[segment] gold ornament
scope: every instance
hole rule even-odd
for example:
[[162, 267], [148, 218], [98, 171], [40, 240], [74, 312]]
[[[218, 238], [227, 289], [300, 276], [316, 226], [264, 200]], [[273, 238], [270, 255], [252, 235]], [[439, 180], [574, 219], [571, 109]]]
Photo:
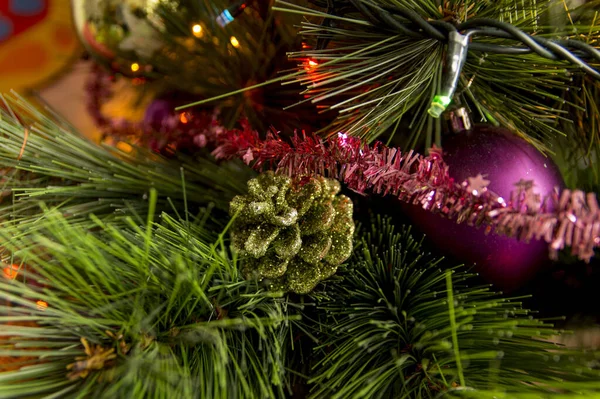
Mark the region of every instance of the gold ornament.
[[248, 195], [235, 197], [230, 204], [230, 213], [237, 216], [232, 231], [232, 245], [244, 258], [244, 273], [249, 276], [255, 276], [270, 283], [271, 288], [303, 294], [310, 292], [319, 282], [333, 275], [337, 269], [351, 254], [354, 229], [354, 223], [352, 218], [353, 206], [351, 200], [343, 195], [339, 195], [340, 185], [338, 181], [322, 177], [298, 179], [293, 179], [267, 172], [248, 182]]

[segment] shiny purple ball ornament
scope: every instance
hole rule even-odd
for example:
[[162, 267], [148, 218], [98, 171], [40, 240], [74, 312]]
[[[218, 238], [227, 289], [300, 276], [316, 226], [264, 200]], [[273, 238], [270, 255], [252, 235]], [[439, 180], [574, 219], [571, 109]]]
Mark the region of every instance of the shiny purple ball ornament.
[[[509, 198], [512, 191], [516, 190], [515, 184], [522, 179], [535, 181], [534, 191], [544, 196], [550, 194], [555, 187], [564, 188], [564, 181], [555, 163], [531, 145], [506, 129], [485, 125], [476, 125], [468, 130], [443, 137], [443, 158], [449, 166], [449, 174], [458, 182], [462, 182], [481, 173], [490, 182], [488, 189], [505, 198]], [[503, 236], [492, 234], [486, 235], [483, 228], [477, 228], [449, 220], [413, 205], [403, 207], [411, 219], [439, 250], [467, 264], [475, 264], [474, 271], [496, 287], [506, 291], [511, 291], [523, 285], [548, 261], [548, 243], [537, 240], [527, 243]]]

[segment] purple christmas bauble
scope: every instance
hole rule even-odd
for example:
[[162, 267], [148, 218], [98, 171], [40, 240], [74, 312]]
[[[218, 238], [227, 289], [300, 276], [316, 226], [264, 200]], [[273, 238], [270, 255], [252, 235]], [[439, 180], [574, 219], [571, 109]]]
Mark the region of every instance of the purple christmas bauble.
[[175, 114], [175, 106], [173, 102], [168, 100], [162, 99], [156, 99], [149, 104], [145, 112], [143, 121], [145, 125], [150, 127], [156, 130], [160, 130], [163, 126], [167, 120], [172, 119]]
[[211, 107], [203, 108], [196, 107], [192, 110], [176, 111], [177, 107], [188, 104], [199, 99], [199, 97], [189, 93], [177, 92], [164, 93], [159, 97], [153, 100], [147, 107], [144, 115], [143, 122], [145, 126], [159, 132], [169, 131], [175, 128], [180, 120], [181, 113], [185, 113], [200, 112], [200, 110], [206, 110], [213, 111]]
[[[482, 173], [490, 183], [488, 189], [505, 198], [510, 198], [510, 193], [516, 189], [515, 184], [522, 179], [535, 181], [534, 191], [544, 196], [551, 193], [554, 187], [563, 187], [564, 183], [561, 174], [553, 162], [538, 151], [530, 144], [505, 129], [482, 125], [477, 125], [469, 131], [446, 137], [443, 142], [443, 158], [450, 168], [449, 173], [458, 183]], [[537, 240], [527, 243], [503, 236], [493, 234], [485, 235], [484, 229], [456, 223], [424, 210], [417, 206], [410, 205], [405, 207], [409, 216], [440, 250], [468, 264], [475, 263], [475, 270], [486, 280], [504, 290], [516, 289], [534, 275], [548, 260], [548, 245], [544, 242]]]

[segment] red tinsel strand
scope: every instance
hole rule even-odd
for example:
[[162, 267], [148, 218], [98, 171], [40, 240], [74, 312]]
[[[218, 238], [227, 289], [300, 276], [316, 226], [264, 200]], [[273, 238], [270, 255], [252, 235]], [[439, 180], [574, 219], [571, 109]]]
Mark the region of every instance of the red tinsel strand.
[[217, 159], [240, 158], [256, 169], [268, 168], [278, 172], [296, 176], [317, 174], [338, 179], [351, 189], [359, 193], [369, 192], [381, 195], [392, 195], [405, 202], [417, 205], [456, 221], [485, 228], [485, 234], [494, 233], [514, 237], [523, 241], [542, 239], [549, 243], [550, 255], [555, 258], [560, 250], [571, 246], [571, 253], [588, 262], [594, 255], [594, 249], [600, 245], [600, 212], [595, 194], [565, 190], [561, 193], [556, 191], [544, 199], [534, 193], [532, 181], [519, 181], [510, 199], [502, 198], [487, 189], [488, 182], [480, 176], [458, 183], [453, 180], [438, 148], [433, 148], [427, 157], [410, 151], [404, 155], [399, 149], [387, 147], [380, 142], [370, 146], [358, 139], [342, 134], [325, 140], [313, 135], [295, 134], [289, 143], [283, 141], [275, 131], [270, 132], [264, 140], [246, 124], [242, 128], [227, 131], [211, 140], [217, 145], [213, 153]]

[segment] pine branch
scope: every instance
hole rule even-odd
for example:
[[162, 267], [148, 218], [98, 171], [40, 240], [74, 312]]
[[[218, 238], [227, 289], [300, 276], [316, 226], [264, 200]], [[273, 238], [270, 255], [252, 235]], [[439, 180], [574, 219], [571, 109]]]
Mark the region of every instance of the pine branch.
[[[521, 308], [519, 299], [506, 299], [490, 291], [487, 286], [472, 286], [472, 275], [458, 268], [451, 269], [451, 285], [446, 284], [443, 261], [423, 252], [420, 242], [405, 228], [395, 229], [389, 220], [377, 220], [370, 231], [362, 232], [359, 247], [345, 269], [338, 273], [342, 281], [330, 284], [314, 298], [320, 315], [319, 324], [305, 327], [314, 329], [320, 338], [316, 353], [318, 359], [311, 380], [313, 387], [311, 397], [350, 398], [429, 398], [440, 397], [447, 393], [470, 397], [550, 397], [554, 395], [599, 391], [598, 372], [588, 362], [594, 355], [567, 350], [548, 341], [555, 332], [549, 324], [530, 317], [531, 312]], [[449, 307], [447, 299], [453, 291], [453, 307]], [[456, 327], [452, 328], [450, 318], [455, 319]], [[462, 364], [462, 374], [456, 364]]]
[[[339, 112], [338, 119], [323, 131], [326, 135], [341, 132], [371, 140], [381, 135], [394, 135], [399, 124], [407, 125], [413, 134], [404, 138], [405, 147], [412, 148], [422, 141], [422, 132], [425, 132], [425, 146], [440, 145], [440, 128], [425, 112], [435, 95], [440, 91], [442, 67], [444, 63], [444, 44], [434, 39], [418, 39], [393, 31], [385, 26], [376, 26], [347, 2], [340, 2], [332, 11], [335, 15], [300, 7], [286, 1], [278, 1], [277, 10], [292, 13], [299, 13], [314, 20], [330, 22], [304, 23], [300, 34], [314, 48], [292, 53], [291, 57], [300, 61], [299, 74], [288, 78], [305, 85], [305, 100]], [[481, 119], [504, 125], [542, 149], [549, 150], [543, 143], [546, 138], [560, 133], [556, 125], [557, 120], [568, 119], [568, 112], [562, 112], [552, 106], [548, 99], [559, 100], [561, 94], [570, 84], [570, 70], [561, 62], [547, 60], [537, 55], [512, 55], [480, 53], [473, 51], [468, 58], [455, 102], [469, 104]], [[510, 23], [519, 28], [543, 37], [545, 33], [539, 21], [547, 6], [547, 1], [527, 1], [518, 3], [511, 0], [490, 2], [486, 1], [457, 1], [445, 2], [443, 8], [434, 1], [411, 2], [407, 1], [360, 1], [364, 3], [391, 6], [413, 10], [427, 20], [443, 20], [457, 23], [476, 18], [490, 18]], [[490, 38], [480, 42], [498, 45], [510, 44], [506, 39]], [[591, 36], [597, 34], [597, 29], [578, 26], [579, 31]], [[326, 48], [314, 47], [322, 41], [329, 43]], [[303, 60], [314, 62], [313, 67], [306, 67]], [[556, 37], [562, 36], [560, 32], [553, 32]]]
[[144, 149], [133, 148], [128, 152], [105, 146], [100, 146], [82, 137], [73, 129], [66, 124], [44, 115], [17, 97], [5, 97], [6, 104], [11, 108], [0, 109], [0, 169], [4, 170], [3, 185], [5, 196], [13, 195], [12, 203], [5, 202], [0, 212], [3, 223], [34, 221], [39, 217], [38, 202], [42, 201], [51, 207], [59, 207], [64, 214], [88, 220], [87, 215], [93, 213], [100, 217], [115, 217], [121, 215], [145, 215], [148, 208], [148, 192], [153, 188], [160, 192], [156, 212], [167, 211], [171, 212], [184, 208], [184, 196], [191, 212], [195, 214], [200, 207], [212, 206], [227, 212], [230, 199], [243, 192], [247, 180], [253, 176], [252, 172], [241, 164], [231, 163], [218, 164], [208, 159], [198, 158], [165, 159]]
[[[19, 227], [0, 230], [0, 237], [16, 259], [24, 259], [31, 269], [22, 269], [16, 279], [0, 281], [0, 296], [14, 305], [2, 307], [2, 322], [10, 323], [1, 330], [0, 356], [28, 356], [20, 370], [0, 373], [0, 395], [7, 398], [39, 394], [61, 396], [221, 398], [285, 396], [286, 368], [291, 360], [288, 341], [293, 335], [285, 323], [293, 307], [240, 277], [235, 258], [230, 258], [224, 246], [225, 231], [218, 235], [204, 227], [200, 218], [188, 224], [163, 214], [161, 223], [140, 227], [130, 219], [128, 228], [107, 224], [95, 218], [96, 231], [73, 224], [56, 212], [45, 210], [46, 217], [37, 233], [24, 235]], [[345, 272], [311, 298], [319, 304], [322, 325], [303, 325], [304, 332], [317, 329], [322, 342], [317, 351], [320, 361], [313, 379], [316, 383], [315, 396], [343, 387], [331, 397], [343, 397], [359, 390], [370, 397], [386, 397], [385, 392], [401, 393], [395, 397], [433, 397], [441, 390], [451, 389], [456, 376], [455, 359], [448, 343], [450, 334], [457, 333], [467, 386], [476, 389], [494, 389], [496, 393], [540, 393], [545, 390], [580, 391], [598, 388], [596, 373], [580, 363], [584, 356], [540, 340], [556, 333], [546, 324], [529, 318], [516, 301], [508, 301], [488, 292], [486, 287], [467, 287], [469, 273], [454, 272], [457, 329], [449, 327], [444, 274], [438, 272], [439, 262], [422, 255], [419, 245], [406, 231], [396, 235], [389, 223], [379, 223], [368, 234]], [[35, 322], [27, 328], [13, 323]], [[406, 378], [398, 380], [399, 370]], [[408, 341], [412, 346], [397, 345]]]
[[[131, 218], [126, 219], [127, 227], [105, 223], [94, 217], [95, 230], [72, 223], [57, 212], [44, 209], [45, 218], [35, 233], [24, 234], [24, 229], [18, 226], [0, 229], [3, 246], [13, 257], [5, 260], [26, 262], [27, 267], [20, 270], [15, 280], [0, 280], [0, 297], [13, 305], [3, 305], [0, 320], [5, 324], [0, 332], [0, 356], [29, 356], [19, 370], [0, 373], [0, 397], [7, 398], [40, 395], [47, 397], [166, 397], [193, 398], [282, 397], [286, 388], [286, 360], [283, 356], [287, 333], [287, 321], [295, 318], [285, 314], [282, 300], [240, 276], [235, 259], [230, 257], [223, 240], [225, 233], [217, 234], [207, 229], [201, 217], [188, 223], [163, 214], [158, 222], [141, 226]], [[18, 325], [24, 322], [33, 322], [33, 326]]]

